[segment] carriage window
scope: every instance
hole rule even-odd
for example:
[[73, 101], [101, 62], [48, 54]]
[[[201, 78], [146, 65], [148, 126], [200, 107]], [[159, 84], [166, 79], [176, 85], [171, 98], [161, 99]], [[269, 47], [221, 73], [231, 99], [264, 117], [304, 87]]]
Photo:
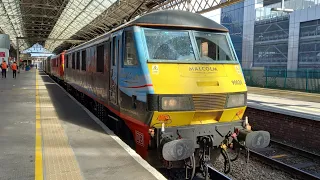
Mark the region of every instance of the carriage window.
[[77, 58], [76, 63], [77, 61], [76, 65], [76, 69], [80, 69], [80, 52], [77, 52]]
[[228, 42], [225, 34], [220, 34], [209, 32], [195, 32], [195, 36], [200, 55], [201, 60], [206, 61], [235, 61], [231, 51], [230, 46]]
[[111, 65], [110, 64], [111, 56], [112, 49], [111, 45], [111, 41], [108, 41], [106, 44], [106, 52], [107, 62], [107, 66]]
[[66, 68], [69, 68], [69, 55], [66, 55]]
[[97, 66], [97, 72], [104, 72], [104, 45], [101, 45], [97, 47], [97, 63], [96, 68]]
[[113, 37], [113, 43], [112, 41], [113, 47], [113, 52], [112, 61], [112, 65], [115, 66], [116, 56], [116, 37]]
[[86, 50], [83, 50], [81, 56], [82, 57], [81, 66], [83, 71], [86, 71]]
[[72, 53], [72, 69], [75, 69], [75, 53]]
[[187, 31], [162, 30], [157, 30], [145, 29], [145, 35], [150, 59], [169, 60], [193, 61], [195, 60], [195, 56], [189, 34]]
[[125, 52], [124, 65], [129, 66], [134, 66], [138, 64], [135, 48], [133, 34], [131, 31], [126, 31], [125, 34], [125, 40], [126, 48]]

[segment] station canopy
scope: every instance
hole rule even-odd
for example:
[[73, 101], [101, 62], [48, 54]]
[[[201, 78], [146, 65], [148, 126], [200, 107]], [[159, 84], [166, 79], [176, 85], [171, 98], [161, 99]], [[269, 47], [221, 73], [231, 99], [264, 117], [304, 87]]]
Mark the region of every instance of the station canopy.
[[82, 42], [87, 41], [109, 31], [114, 28], [135, 17], [144, 13], [156, 10], [167, 9], [171, 9], [188, 10], [194, 12], [205, 12], [235, 3], [242, 0], [0, 0], [0, 33], [9, 34], [12, 47], [17, 48], [17, 43], [21, 52], [37, 43], [45, 48], [49, 52], [58, 53]]

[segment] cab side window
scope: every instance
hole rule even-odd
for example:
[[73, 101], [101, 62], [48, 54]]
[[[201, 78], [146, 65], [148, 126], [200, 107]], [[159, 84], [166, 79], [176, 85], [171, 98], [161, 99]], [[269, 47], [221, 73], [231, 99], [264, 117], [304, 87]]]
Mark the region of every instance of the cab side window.
[[126, 31], [125, 34], [125, 44], [126, 46], [124, 60], [124, 66], [134, 66], [138, 65], [137, 54], [136, 55], [136, 50], [134, 42], [133, 33], [132, 31]]

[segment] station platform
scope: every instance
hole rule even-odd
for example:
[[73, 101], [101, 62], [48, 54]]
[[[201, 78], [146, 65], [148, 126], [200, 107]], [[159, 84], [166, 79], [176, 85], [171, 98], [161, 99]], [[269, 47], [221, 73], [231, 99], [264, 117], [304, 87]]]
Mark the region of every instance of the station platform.
[[116, 136], [92, 114], [70, 96], [44, 73], [35, 69], [28, 71], [22, 71], [17, 75], [17, 79], [13, 79], [11, 73], [8, 73], [6, 79], [0, 79], [0, 97], [1, 101], [0, 110], [1, 115], [0, 120], [0, 180], [13, 180], [17, 179], [29, 180], [33, 179], [40, 180], [44, 179], [49, 180], [62, 180], [66, 179], [70, 180], [87, 179], [111, 179], [137, 179], [141, 180], [166, 179], [157, 170], [152, 167], [129, 147]]
[[271, 89], [254, 87], [248, 87], [248, 107], [251, 108], [283, 114], [302, 118], [320, 121], [320, 94], [299, 92], [295, 91], [291, 91]]

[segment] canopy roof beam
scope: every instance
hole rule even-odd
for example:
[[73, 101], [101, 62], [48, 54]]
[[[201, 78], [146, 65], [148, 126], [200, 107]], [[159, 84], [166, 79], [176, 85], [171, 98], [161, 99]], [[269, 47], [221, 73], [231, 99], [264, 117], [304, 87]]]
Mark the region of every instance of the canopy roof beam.
[[17, 37], [17, 39], [25, 39], [29, 40], [42, 41], [47, 41], [45, 40], [52, 41], [63, 41], [71, 43], [81, 43], [87, 41], [85, 40], [66, 39], [62, 39], [54, 38], [49, 38], [33, 37]]

